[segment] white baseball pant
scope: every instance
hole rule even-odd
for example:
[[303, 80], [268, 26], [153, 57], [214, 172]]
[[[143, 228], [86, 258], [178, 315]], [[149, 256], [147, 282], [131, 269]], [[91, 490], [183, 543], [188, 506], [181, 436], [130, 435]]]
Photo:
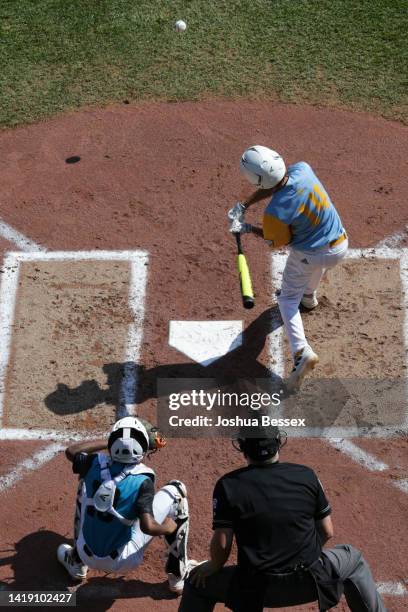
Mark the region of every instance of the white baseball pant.
[[[127, 572], [133, 570], [143, 562], [144, 552], [146, 548], [154, 536], [148, 535], [142, 532], [138, 521], [132, 529], [132, 539], [118, 550], [118, 555], [114, 560], [111, 556], [101, 557], [94, 555], [90, 556], [85, 552], [84, 547], [86, 543], [83, 536], [82, 527], [86, 505], [82, 504], [81, 514], [83, 514], [76, 544], [77, 551], [84, 564], [91, 568], [108, 572]], [[179, 494], [177, 488], [173, 485], [166, 485], [155, 494], [153, 504], [153, 514], [156, 521], [161, 524], [168, 517], [175, 519], [177, 516], [177, 510]]]
[[333, 247], [327, 246], [311, 251], [301, 251], [291, 247], [283, 274], [281, 290], [280, 294], [277, 298], [281, 315], [285, 328], [292, 354], [302, 349], [308, 344], [306, 339], [303, 325], [299, 309], [300, 302], [304, 294], [312, 294], [318, 287], [325, 270], [332, 268], [338, 264], [345, 256], [348, 246], [348, 239]]

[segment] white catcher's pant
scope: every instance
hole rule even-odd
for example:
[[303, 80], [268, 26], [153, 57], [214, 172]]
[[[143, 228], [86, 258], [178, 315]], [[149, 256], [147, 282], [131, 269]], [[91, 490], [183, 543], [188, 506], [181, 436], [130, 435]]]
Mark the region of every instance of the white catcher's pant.
[[[89, 567], [107, 572], [127, 572], [133, 570], [143, 562], [144, 552], [153, 537], [142, 532], [138, 521], [132, 529], [132, 539], [126, 544], [118, 550], [119, 554], [114, 560], [109, 556], [106, 557], [88, 556], [84, 550], [84, 546], [85, 542], [82, 531], [82, 527], [84, 515], [86, 508], [85, 504], [82, 504], [81, 515], [81, 523], [77, 540], [76, 545], [78, 553], [82, 561]], [[175, 519], [177, 515], [177, 500], [178, 490], [172, 485], [167, 485], [155, 494], [153, 505], [153, 512], [155, 520], [161, 524], [168, 517]]]
[[333, 247], [327, 246], [314, 251], [302, 251], [291, 248], [283, 274], [281, 292], [277, 299], [280, 311], [285, 327], [292, 355], [302, 349], [308, 344], [305, 336], [304, 329], [299, 309], [300, 302], [304, 294], [311, 294], [316, 291], [325, 270], [332, 268], [344, 258], [348, 247], [348, 239]]

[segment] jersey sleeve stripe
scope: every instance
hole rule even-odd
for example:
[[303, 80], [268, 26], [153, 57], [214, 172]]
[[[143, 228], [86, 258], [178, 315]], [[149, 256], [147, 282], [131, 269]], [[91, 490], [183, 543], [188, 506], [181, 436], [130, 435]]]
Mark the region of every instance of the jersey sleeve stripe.
[[331, 507], [329, 503], [326, 508], [322, 510], [315, 515], [315, 519], [318, 520], [322, 519], [331, 514]]

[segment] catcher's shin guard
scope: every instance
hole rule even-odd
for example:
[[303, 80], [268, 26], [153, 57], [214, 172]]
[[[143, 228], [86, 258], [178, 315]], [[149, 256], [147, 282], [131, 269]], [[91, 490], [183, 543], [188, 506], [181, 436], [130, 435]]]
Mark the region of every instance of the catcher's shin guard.
[[84, 484], [82, 479], [80, 479], [78, 485], [76, 503], [75, 507], [74, 522], [74, 540], [75, 544], [78, 539], [80, 529], [81, 515], [82, 504], [83, 488]]
[[172, 535], [165, 536], [168, 558], [166, 564], [166, 572], [175, 576], [183, 577], [187, 571], [189, 562], [187, 552], [189, 529], [189, 512], [186, 487], [183, 483], [177, 480], [172, 480], [163, 488], [166, 489], [171, 486], [171, 494], [175, 496], [175, 502], [176, 506], [174, 519], [177, 525], [176, 531]]

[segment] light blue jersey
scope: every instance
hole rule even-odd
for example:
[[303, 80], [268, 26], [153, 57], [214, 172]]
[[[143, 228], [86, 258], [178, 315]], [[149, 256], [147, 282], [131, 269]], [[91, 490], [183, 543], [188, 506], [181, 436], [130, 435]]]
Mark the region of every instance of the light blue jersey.
[[[85, 512], [85, 517], [82, 530], [85, 541], [94, 554], [99, 557], [106, 557], [131, 540], [133, 527], [125, 525], [115, 517], [107, 513], [98, 512], [94, 507], [88, 507]], [[149, 476], [145, 474], [129, 475], [117, 484], [117, 494], [118, 498], [114, 505], [115, 509], [124, 517], [131, 520], [136, 519], [135, 505], [141, 485]], [[93, 497], [102, 481], [101, 470], [97, 455], [95, 455], [92, 465], [84, 478], [87, 497]], [[114, 462], [108, 467], [113, 478], [122, 472], [124, 465]]]
[[265, 210], [266, 218], [273, 217], [290, 227], [292, 235], [290, 246], [299, 250], [315, 250], [327, 245], [341, 236], [344, 231], [340, 218], [335, 208], [323, 186], [309, 165], [305, 162], [300, 162], [290, 166], [287, 171], [289, 178], [285, 186], [275, 193]]

